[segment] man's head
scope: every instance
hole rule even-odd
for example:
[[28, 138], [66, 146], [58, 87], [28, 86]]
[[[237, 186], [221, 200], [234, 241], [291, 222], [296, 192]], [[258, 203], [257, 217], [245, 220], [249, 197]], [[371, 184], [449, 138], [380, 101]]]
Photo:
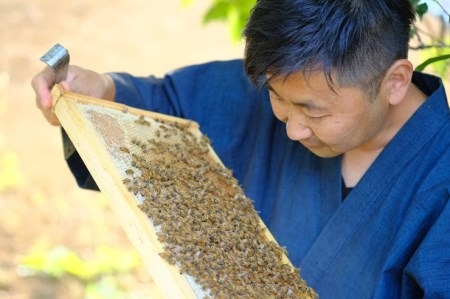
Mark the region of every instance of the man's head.
[[407, 57], [410, 29], [415, 15], [409, 0], [258, 0], [253, 10], [244, 33], [246, 39], [245, 60], [246, 71], [255, 82], [267, 76], [285, 76], [299, 71], [307, 74], [318, 70], [323, 71], [330, 86], [344, 86], [361, 87], [373, 97], [377, 94], [380, 82], [385, 72], [395, 60]]
[[409, 0], [259, 0], [254, 8], [244, 33], [246, 38], [245, 69], [252, 80], [269, 88], [271, 104], [276, 117], [286, 123], [288, 138], [299, 141], [317, 155], [324, 157], [332, 157], [360, 147], [366, 152], [379, 150], [388, 142], [400, 124], [395, 106], [399, 107], [410, 88], [412, 65], [406, 60], [410, 28], [415, 16]]

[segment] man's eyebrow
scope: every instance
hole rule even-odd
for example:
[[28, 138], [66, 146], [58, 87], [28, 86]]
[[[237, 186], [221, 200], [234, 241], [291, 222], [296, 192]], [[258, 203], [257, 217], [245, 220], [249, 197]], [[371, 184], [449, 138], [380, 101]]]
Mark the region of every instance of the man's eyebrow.
[[[305, 100], [295, 100], [291, 102], [296, 106], [298, 106], [306, 109], [310, 111], [324, 111], [328, 110], [324, 107], [319, 105], [317, 105], [316, 101], [310, 100], [312, 99], [309, 99]], [[272, 86], [268, 83], [267, 84], [267, 88], [278, 97], [281, 98], [282, 98]]]

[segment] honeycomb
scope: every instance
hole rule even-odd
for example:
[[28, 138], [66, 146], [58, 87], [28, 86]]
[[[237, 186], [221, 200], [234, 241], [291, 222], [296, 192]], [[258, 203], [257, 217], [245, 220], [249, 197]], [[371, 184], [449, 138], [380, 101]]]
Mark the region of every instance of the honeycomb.
[[133, 195], [139, 208], [147, 217], [164, 249], [159, 255], [170, 264], [176, 266], [182, 275], [187, 278], [199, 298], [315, 298], [316, 294], [309, 288], [301, 277], [298, 269], [294, 268], [286, 258], [287, 252], [273, 240], [255, 210], [251, 199], [245, 196], [244, 192], [230, 170], [223, 166], [215, 154], [207, 137], [201, 133], [195, 123], [187, 121], [174, 121], [129, 113], [125, 110], [109, 109], [92, 105], [81, 105], [82, 109], [89, 119], [112, 158], [128, 191]]

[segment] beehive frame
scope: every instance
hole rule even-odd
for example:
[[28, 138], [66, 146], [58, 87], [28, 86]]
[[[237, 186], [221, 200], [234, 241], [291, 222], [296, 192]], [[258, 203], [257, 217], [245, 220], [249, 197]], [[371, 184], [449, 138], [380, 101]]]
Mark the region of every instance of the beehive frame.
[[[188, 120], [138, 109], [112, 102], [85, 96], [65, 91], [61, 86], [55, 85], [52, 91], [53, 109], [58, 118], [100, 189], [105, 196], [131, 242], [140, 255], [147, 269], [158, 288], [157, 297], [164, 298], [197, 298], [206, 296], [203, 291], [199, 291], [194, 282], [185, 275], [180, 274], [180, 270], [176, 265], [171, 265], [160, 256], [165, 249], [158, 239], [156, 230], [147, 217], [138, 206], [135, 195], [124, 185], [124, 170], [118, 169], [116, 159], [108, 149], [111, 145], [106, 144], [99, 135], [111, 134], [112, 124], [102, 124], [96, 127], [86, 112], [85, 107], [94, 107], [103, 111], [124, 115], [131, 115], [135, 117], [144, 117], [164, 122], [176, 123], [187, 128], [191, 133], [200, 138], [202, 134], [197, 123]], [[216, 162], [221, 163], [214, 151], [210, 149], [209, 154]], [[273, 241], [275, 240], [267, 229], [263, 231], [268, 239]], [[315, 297], [314, 291], [310, 290], [305, 294], [305, 298]], [[293, 268], [285, 254], [281, 261]], [[116, 123], [118, 117], [111, 116], [111, 121]], [[108, 128], [102, 132], [101, 126]], [[262, 228], [265, 225], [260, 220]]]

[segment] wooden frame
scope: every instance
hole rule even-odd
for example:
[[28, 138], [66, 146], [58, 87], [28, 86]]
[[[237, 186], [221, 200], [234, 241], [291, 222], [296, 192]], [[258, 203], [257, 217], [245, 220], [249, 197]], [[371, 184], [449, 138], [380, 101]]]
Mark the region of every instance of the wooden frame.
[[[181, 274], [178, 268], [165, 261], [160, 255], [163, 250], [163, 246], [158, 240], [155, 229], [147, 217], [138, 207], [135, 197], [122, 182], [123, 178], [114, 164], [113, 158], [105, 147], [105, 143], [100, 140], [98, 133], [81, 108], [82, 105], [93, 105], [98, 107], [132, 114], [139, 116], [143, 115], [158, 120], [175, 122], [186, 125], [196, 134], [201, 134], [198, 124], [192, 121], [129, 107], [125, 105], [81, 95], [65, 91], [60, 85], [55, 85], [52, 91], [53, 107], [55, 113], [98, 186], [108, 200], [112, 209], [129, 239], [140, 255], [146, 267], [159, 290], [158, 298], [194, 298], [203, 297], [204, 294], [198, 292], [193, 284], [186, 276]], [[269, 240], [276, 241], [266, 228], [265, 232]], [[221, 162], [212, 149], [210, 153], [215, 160]], [[282, 262], [291, 265], [288, 259], [284, 254]], [[261, 220], [261, 226], [265, 226]]]

